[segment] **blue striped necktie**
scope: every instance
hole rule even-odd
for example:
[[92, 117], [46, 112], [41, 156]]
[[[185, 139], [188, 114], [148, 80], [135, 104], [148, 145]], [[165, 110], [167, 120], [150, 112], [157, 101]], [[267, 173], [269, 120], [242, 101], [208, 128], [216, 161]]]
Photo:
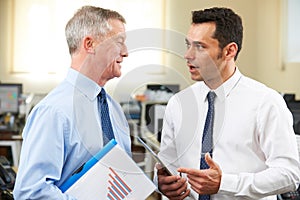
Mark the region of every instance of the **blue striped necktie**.
[[103, 136], [103, 146], [108, 143], [111, 139], [114, 139], [114, 135], [110, 118], [108, 105], [107, 102], [106, 93], [104, 89], [102, 87], [101, 91], [98, 96], [98, 109], [100, 109], [101, 124], [102, 128]]
[[[209, 167], [205, 160], [204, 154], [208, 152], [209, 152], [212, 157], [213, 141], [213, 127], [214, 109], [214, 105], [215, 93], [210, 91], [207, 96], [208, 104], [208, 109], [205, 124], [203, 132], [202, 143], [201, 159], [200, 164], [200, 169], [208, 169]], [[210, 200], [210, 195], [199, 195], [199, 200]]]

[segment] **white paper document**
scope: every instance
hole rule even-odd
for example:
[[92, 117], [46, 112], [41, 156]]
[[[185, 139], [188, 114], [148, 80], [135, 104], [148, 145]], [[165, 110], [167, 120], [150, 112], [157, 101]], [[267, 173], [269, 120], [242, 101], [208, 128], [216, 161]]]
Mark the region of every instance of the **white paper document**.
[[153, 183], [137, 165], [127, 153], [113, 140], [107, 146], [88, 162], [77, 172], [70, 179], [61, 189], [62, 191], [75, 197], [79, 200], [100, 200], [139, 200], [146, 199], [156, 188]]

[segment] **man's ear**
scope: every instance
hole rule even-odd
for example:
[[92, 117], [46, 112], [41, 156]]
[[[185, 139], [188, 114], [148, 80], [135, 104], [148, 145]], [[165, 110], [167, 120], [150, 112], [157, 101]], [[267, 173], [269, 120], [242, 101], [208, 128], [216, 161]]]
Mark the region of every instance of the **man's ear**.
[[84, 48], [88, 53], [90, 53], [94, 54], [95, 52], [94, 45], [95, 47], [94, 41], [92, 37], [85, 37], [83, 42]]
[[234, 42], [232, 42], [228, 44], [224, 49], [224, 55], [226, 59], [230, 59], [235, 57], [237, 53], [238, 49], [238, 47], [236, 43]]

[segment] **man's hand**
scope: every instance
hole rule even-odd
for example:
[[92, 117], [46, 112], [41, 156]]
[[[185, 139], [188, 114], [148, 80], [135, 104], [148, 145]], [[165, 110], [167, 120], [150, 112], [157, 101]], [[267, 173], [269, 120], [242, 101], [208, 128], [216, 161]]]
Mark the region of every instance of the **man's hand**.
[[210, 168], [202, 170], [198, 169], [184, 168], [178, 168], [178, 172], [185, 173], [187, 174], [188, 182], [191, 186], [191, 188], [197, 192], [199, 194], [214, 194], [218, 192], [221, 182], [222, 172], [218, 164], [213, 161], [208, 152], [205, 155], [205, 159]]
[[190, 194], [190, 190], [187, 189], [187, 183], [185, 178], [181, 178], [181, 177], [177, 175], [178, 176], [172, 175], [173, 176], [168, 175], [164, 169], [163, 167], [162, 169], [160, 164], [156, 164], [157, 171], [158, 185], [158, 189], [167, 197], [171, 200], [182, 200]]

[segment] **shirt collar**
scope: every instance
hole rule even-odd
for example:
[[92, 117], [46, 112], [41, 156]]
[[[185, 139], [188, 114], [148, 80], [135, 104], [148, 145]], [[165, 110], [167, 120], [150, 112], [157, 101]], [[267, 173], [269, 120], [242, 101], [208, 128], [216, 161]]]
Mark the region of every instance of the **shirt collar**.
[[66, 79], [69, 82], [77, 89], [88, 98], [91, 100], [94, 100], [100, 92], [101, 91], [101, 87], [95, 82], [89, 78], [75, 70], [71, 68], [68, 71]]
[[224, 98], [229, 96], [231, 91], [232, 91], [239, 81], [241, 79], [242, 75], [238, 68], [236, 66], [234, 74], [226, 81], [219, 87], [222, 88], [224, 94]]
[[[234, 74], [220, 86], [217, 89], [213, 90], [212, 91], [216, 93], [216, 95], [220, 101], [224, 101], [227, 96], [229, 96], [230, 93], [237, 84], [242, 76], [242, 75], [238, 68], [236, 66]], [[207, 86], [204, 84], [202, 85], [204, 85], [202, 89], [203, 89], [202, 91], [204, 92], [203, 99], [204, 102], [206, 99], [207, 93], [212, 90]]]

